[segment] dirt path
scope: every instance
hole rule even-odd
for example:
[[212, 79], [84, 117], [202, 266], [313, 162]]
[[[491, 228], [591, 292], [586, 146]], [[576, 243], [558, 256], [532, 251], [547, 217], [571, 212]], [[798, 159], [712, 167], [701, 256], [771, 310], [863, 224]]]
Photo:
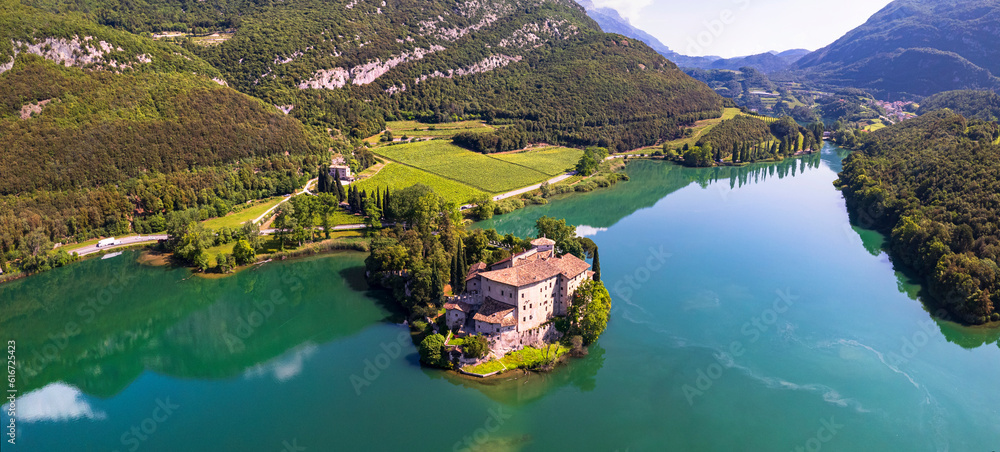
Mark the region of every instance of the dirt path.
[[318, 177], [308, 181], [302, 189], [297, 193], [287, 196], [278, 203], [273, 206], [264, 213], [254, 220], [254, 223], [260, 223], [264, 219], [269, 217], [269, 216], [277, 207], [291, 199], [292, 197], [297, 196], [304, 193], [313, 194], [309, 191], [309, 187], [313, 182], [318, 182]]
[[539, 189], [544, 183], [554, 184], [571, 177], [577, 173], [571, 172], [550, 179], [542, 183], [533, 185], [509, 192], [500, 195], [494, 196], [493, 200], [497, 201], [515, 196]]

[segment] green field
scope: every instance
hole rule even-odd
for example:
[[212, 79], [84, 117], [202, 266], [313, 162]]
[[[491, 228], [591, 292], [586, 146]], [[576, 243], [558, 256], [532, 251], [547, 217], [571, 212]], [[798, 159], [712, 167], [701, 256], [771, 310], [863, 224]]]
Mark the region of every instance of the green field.
[[384, 190], [387, 186], [393, 190], [400, 190], [419, 183], [429, 186], [437, 193], [449, 201], [454, 201], [463, 205], [476, 197], [486, 194], [481, 191], [464, 184], [404, 165], [397, 163], [388, 163], [379, 173], [372, 177], [360, 181], [354, 184], [360, 189], [369, 191], [377, 189]]
[[681, 148], [686, 144], [693, 147], [697, 143], [701, 136], [723, 121], [734, 118], [742, 112], [737, 108], [726, 108], [722, 117], [713, 119], [698, 121], [693, 128], [693, 132], [692, 136], [672, 141], [666, 143], [667, 147], [674, 149]]
[[535, 169], [550, 176], [556, 176], [574, 169], [583, 154], [582, 150], [569, 148], [557, 147], [548, 147], [543, 149], [527, 151], [515, 153], [494, 155], [492, 157], [511, 163]]
[[270, 198], [256, 202], [240, 211], [222, 217], [214, 218], [204, 221], [203, 225], [210, 229], [219, 229], [220, 227], [237, 228], [246, 222], [253, 220], [266, 212], [267, 210], [276, 205], [285, 197], [279, 197]]
[[545, 181], [550, 176], [540, 171], [517, 165], [495, 158], [467, 150], [442, 139], [424, 142], [384, 147], [373, 149], [375, 153], [404, 164], [418, 168], [445, 178], [460, 182], [489, 193], [502, 193]]
[[494, 130], [493, 128], [480, 121], [466, 121], [450, 123], [432, 124], [422, 123], [415, 121], [392, 121], [387, 123], [386, 128], [390, 131], [398, 138], [407, 135], [411, 137], [417, 136], [422, 137], [449, 137], [462, 132], [488, 132]]

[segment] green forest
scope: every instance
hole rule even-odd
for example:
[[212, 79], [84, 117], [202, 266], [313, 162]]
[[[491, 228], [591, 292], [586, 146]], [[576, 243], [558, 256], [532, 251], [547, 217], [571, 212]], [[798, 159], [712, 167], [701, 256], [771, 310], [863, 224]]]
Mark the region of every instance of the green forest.
[[837, 184], [842, 190], [855, 221], [865, 227], [877, 229], [890, 236], [888, 246], [893, 259], [914, 271], [926, 281], [932, 304], [945, 311], [945, 316], [971, 325], [1000, 320], [1000, 269], [997, 265], [1000, 253], [1000, 146], [994, 144], [1000, 137], [1000, 127], [996, 123], [967, 119], [949, 110], [940, 110], [860, 137], [854, 153], [846, 160]]

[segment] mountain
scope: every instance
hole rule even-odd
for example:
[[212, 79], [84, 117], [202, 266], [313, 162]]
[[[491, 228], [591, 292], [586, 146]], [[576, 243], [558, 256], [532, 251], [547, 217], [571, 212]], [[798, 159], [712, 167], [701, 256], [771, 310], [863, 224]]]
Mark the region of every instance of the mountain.
[[763, 73], [772, 73], [782, 71], [788, 69], [791, 64], [788, 60], [788, 58], [784, 58], [775, 53], [770, 52], [761, 54], [734, 58], [716, 60], [702, 69], [733, 70], [738, 70], [744, 67], [751, 67]]
[[622, 17], [616, 9], [604, 7], [598, 7], [590, 0], [578, 0], [579, 4], [584, 7], [589, 17], [593, 19], [605, 33], [614, 33], [640, 40], [680, 67], [706, 68], [721, 57], [715, 56], [693, 57], [680, 54], [670, 49], [656, 38], [644, 31], [633, 26], [628, 19]]
[[944, 91], [962, 89], [998, 89], [1000, 81], [995, 75], [1000, 69], [1000, 35], [996, 29], [1000, 18], [1000, 3], [992, 0], [896, 0], [871, 17], [867, 22], [826, 47], [803, 57], [795, 63], [793, 69], [805, 78], [832, 85], [865, 88], [892, 96], [929, 95]]
[[596, 22], [604, 32], [618, 34], [642, 41], [671, 61], [683, 68], [731, 70], [738, 70], [743, 67], [751, 67], [765, 73], [779, 72], [789, 68], [791, 64], [810, 51], [798, 49], [778, 53], [772, 52], [728, 59], [715, 56], [694, 57], [680, 54], [670, 49], [656, 38], [644, 31], [633, 26], [628, 19], [624, 18], [613, 8], [598, 7], [589, 0], [579, 0], [578, 3], [586, 9], [588, 16]]
[[149, 221], [163, 222], [161, 213], [201, 206], [210, 217], [250, 200], [291, 191], [299, 183], [289, 172], [299, 173], [304, 156], [328, 148], [312, 144], [304, 125], [268, 104], [226, 86], [218, 70], [187, 49], [96, 24], [74, 14], [54, 15], [9, 0], [0, 2], [0, 153], [0, 251], [29, 256], [46, 249], [47, 240], [159, 230], [147, 228]]
[[604, 7], [598, 7], [589, 0], [578, 0], [577, 3], [586, 9], [587, 15], [597, 23], [604, 32], [609, 33], [614, 33], [640, 40], [648, 45], [653, 49], [665, 56], [678, 55], [656, 38], [642, 30], [635, 27], [625, 18], [621, 17], [616, 9]]
[[[620, 151], [679, 137], [685, 124], [720, 113], [723, 100], [641, 42], [604, 33], [573, 0], [482, 0], [466, 2], [443, 0], [361, 0], [307, 0], [259, 3], [230, 0], [192, 3], [190, 8], [169, 0], [93, 0], [83, 3], [67, 0], [29, 0], [49, 10], [78, 10], [93, 20], [134, 32], [197, 31], [212, 17], [216, 27], [235, 27], [232, 38], [214, 46], [183, 45], [216, 67], [232, 87], [276, 105], [291, 107], [290, 114], [308, 125], [331, 129], [355, 140], [380, 133], [386, 119], [403, 118], [437, 122], [463, 118], [482, 118], [521, 129], [530, 140], [581, 146], [604, 145]], [[128, 17], [104, 15], [101, 11], [128, 11]]]

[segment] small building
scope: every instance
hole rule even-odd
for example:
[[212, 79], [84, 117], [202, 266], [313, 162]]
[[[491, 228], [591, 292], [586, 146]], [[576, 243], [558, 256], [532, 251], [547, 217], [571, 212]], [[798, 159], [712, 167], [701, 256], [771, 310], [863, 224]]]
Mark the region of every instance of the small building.
[[474, 307], [459, 298], [458, 299], [445, 303], [444, 307], [446, 310], [446, 324], [449, 329], [456, 330], [461, 328], [467, 321], [470, 314], [474, 312]]
[[121, 243], [114, 238], [115, 237], [111, 237], [109, 238], [103, 239], [98, 242], [96, 246], [97, 248], [112, 246], [120, 244]]
[[343, 181], [353, 181], [354, 179], [351, 173], [349, 166], [345, 165], [335, 165], [330, 165], [330, 175]]

